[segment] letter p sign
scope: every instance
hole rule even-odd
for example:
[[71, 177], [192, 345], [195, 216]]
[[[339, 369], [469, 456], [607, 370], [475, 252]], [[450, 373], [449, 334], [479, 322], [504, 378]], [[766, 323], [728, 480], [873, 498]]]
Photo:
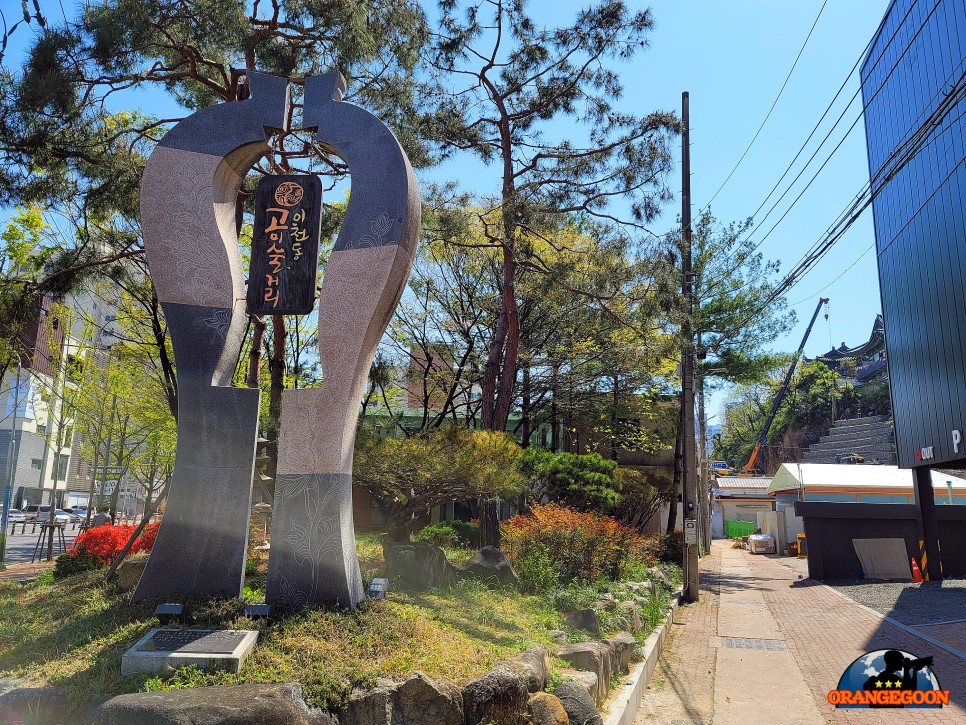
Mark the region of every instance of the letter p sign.
[[962, 440], [962, 436], [960, 430], [956, 429], [951, 431], [954, 453], [959, 453], [960, 447]]

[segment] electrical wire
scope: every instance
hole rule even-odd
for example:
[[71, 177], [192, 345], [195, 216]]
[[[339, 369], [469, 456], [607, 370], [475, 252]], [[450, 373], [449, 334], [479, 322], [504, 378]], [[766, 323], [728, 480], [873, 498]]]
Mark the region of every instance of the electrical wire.
[[828, 0], [825, 0], [822, 5], [787, 75], [776, 97], [764, 119], [748, 145], [737, 162], [716, 192], [702, 209], [699, 214], [709, 207], [717, 196], [724, 188], [732, 177], [754, 144], [769, 119], [784, 91], [827, 4]]
[[[937, 0], [901, 53], [886, 76], [871, 97], [867, 100], [845, 135], [832, 150], [802, 190], [777, 221], [761, 239], [755, 244], [750, 253], [756, 252], [790, 212], [816, 180], [862, 117], [865, 111], [882, 90], [942, 2]], [[812, 162], [840, 122], [849, 108], [861, 91], [860, 86], [821, 143], [782, 195], [771, 207], [764, 217], [747, 233], [746, 240], [751, 238], [780, 203]], [[899, 33], [912, 10], [917, 4], [918, 0], [909, 8], [869, 69], [870, 74], [875, 69], [885, 56], [886, 52]], [[721, 270], [734, 257], [728, 256], [708, 272], [715, 273]], [[739, 258], [723, 276], [730, 276], [740, 265], [741, 261]], [[946, 80], [954, 75], [955, 69]]]

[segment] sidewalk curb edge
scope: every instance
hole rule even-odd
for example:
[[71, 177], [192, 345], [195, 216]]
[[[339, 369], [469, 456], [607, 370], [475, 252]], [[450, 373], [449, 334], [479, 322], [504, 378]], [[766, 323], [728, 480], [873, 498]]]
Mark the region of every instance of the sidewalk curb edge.
[[642, 660], [633, 665], [624, 680], [629, 683], [622, 686], [610, 700], [607, 716], [603, 717], [604, 725], [632, 725], [639, 709], [643, 691], [650, 681], [662, 653], [674, 615], [681, 601], [682, 592], [678, 591], [674, 595], [671, 608], [661, 626], [649, 635], [644, 644], [644, 655]]

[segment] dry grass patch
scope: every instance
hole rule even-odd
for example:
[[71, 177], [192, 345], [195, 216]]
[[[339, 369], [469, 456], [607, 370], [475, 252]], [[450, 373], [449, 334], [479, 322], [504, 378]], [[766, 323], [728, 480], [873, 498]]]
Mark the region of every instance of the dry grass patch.
[[[120, 656], [155, 624], [152, 614], [156, 602], [129, 605], [127, 595], [100, 583], [101, 570], [54, 581], [48, 576], [31, 585], [0, 584], [0, 676], [18, 676], [36, 684], [61, 686], [74, 705], [125, 692], [248, 682], [302, 682], [313, 705], [333, 709], [344, 705], [353, 686], [370, 686], [378, 676], [399, 678], [415, 670], [462, 685], [489, 670], [498, 659], [537, 645], [554, 648], [549, 630], [563, 628], [562, 617], [540, 598], [521, 594], [511, 589], [491, 590], [471, 580], [418, 596], [391, 592], [385, 601], [367, 602], [353, 612], [314, 610], [268, 627], [241, 616], [242, 600], [187, 600], [198, 627], [262, 630], [257, 645], [239, 674], [205, 674], [189, 667], [166, 680], [140, 675], [120, 677]], [[360, 558], [367, 580], [382, 563], [381, 546], [375, 537], [359, 537]], [[258, 565], [246, 581], [246, 600], [260, 598], [265, 579]]]

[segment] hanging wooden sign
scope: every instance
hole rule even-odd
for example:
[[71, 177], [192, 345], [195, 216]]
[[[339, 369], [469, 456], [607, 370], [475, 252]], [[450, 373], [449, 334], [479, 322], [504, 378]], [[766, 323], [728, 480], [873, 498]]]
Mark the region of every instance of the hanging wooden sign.
[[257, 186], [251, 256], [246, 304], [247, 313], [255, 315], [285, 314], [304, 315], [311, 313], [315, 303], [322, 202], [322, 184], [318, 177], [310, 175], [277, 175], [264, 177]]

